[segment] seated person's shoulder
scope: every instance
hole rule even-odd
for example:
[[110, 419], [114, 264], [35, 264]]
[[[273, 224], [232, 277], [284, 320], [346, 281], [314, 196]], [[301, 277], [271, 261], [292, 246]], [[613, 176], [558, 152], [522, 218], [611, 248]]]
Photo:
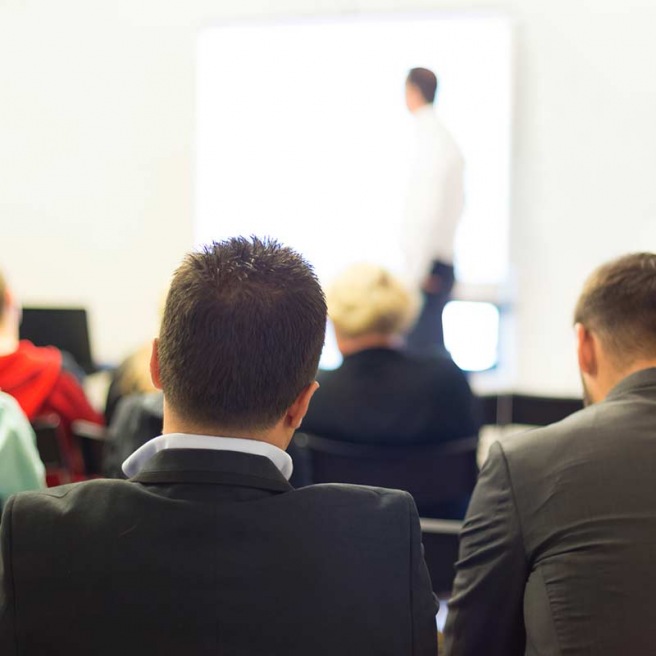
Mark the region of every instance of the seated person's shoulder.
[[130, 483], [126, 481], [105, 479], [96, 479], [88, 481], [67, 484], [40, 490], [22, 492], [11, 497], [10, 504], [13, 512], [19, 513], [23, 516], [33, 517], [35, 512], [51, 512], [56, 514], [68, 512], [74, 506], [87, 503], [92, 506], [102, 497], [129, 491]]
[[296, 502], [308, 505], [321, 506], [343, 507], [355, 512], [386, 512], [406, 514], [410, 512], [417, 513], [412, 495], [405, 491], [378, 487], [337, 483], [324, 483], [306, 486], [293, 491]]
[[332, 370], [324, 369], [320, 369], [317, 373], [316, 379], [319, 384], [322, 385], [328, 384], [334, 380], [334, 379], [339, 377], [340, 372], [340, 368]]
[[6, 426], [7, 425], [12, 424], [16, 421], [20, 421], [22, 423], [27, 421], [21, 410], [19, 405], [15, 398], [8, 394], [0, 391], [0, 425]]
[[451, 357], [444, 355], [435, 355], [437, 356], [423, 358], [424, 367], [435, 375], [452, 378], [461, 379], [466, 379], [465, 373], [461, 370]]
[[544, 468], [549, 467], [549, 463], [557, 462], [571, 454], [573, 449], [580, 445], [589, 445], [592, 431], [598, 432], [604, 423], [602, 416], [603, 408], [595, 405], [583, 409], [559, 421], [547, 426], [527, 429], [498, 439], [498, 450], [510, 465], [521, 465], [534, 462], [536, 467]]
[[307, 539], [311, 541], [311, 536], [348, 535], [351, 545], [358, 543], [366, 543], [373, 539], [384, 540], [388, 548], [392, 550], [419, 539], [420, 529], [418, 514], [411, 495], [403, 491], [373, 487], [331, 483], [313, 485], [298, 489], [287, 495], [285, 512], [292, 515], [296, 526], [302, 526]]

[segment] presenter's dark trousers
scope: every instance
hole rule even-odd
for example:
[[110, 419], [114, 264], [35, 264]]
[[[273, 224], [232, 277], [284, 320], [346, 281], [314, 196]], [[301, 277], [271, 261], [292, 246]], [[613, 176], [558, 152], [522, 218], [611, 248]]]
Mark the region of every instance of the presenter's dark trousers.
[[434, 261], [431, 270], [431, 276], [438, 278], [440, 285], [439, 291], [434, 293], [423, 290], [423, 305], [417, 321], [407, 336], [406, 343], [408, 352], [420, 355], [433, 355], [437, 353], [446, 353], [444, 338], [442, 315], [445, 306], [450, 299], [455, 279], [454, 266], [438, 261]]

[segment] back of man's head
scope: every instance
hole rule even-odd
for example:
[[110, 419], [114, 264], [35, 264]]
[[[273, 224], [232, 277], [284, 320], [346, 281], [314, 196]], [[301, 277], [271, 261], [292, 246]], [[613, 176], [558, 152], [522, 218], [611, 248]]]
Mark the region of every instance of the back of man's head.
[[419, 67], [410, 70], [406, 79], [406, 83], [414, 85], [420, 92], [425, 101], [430, 104], [434, 103], [438, 85], [438, 81], [436, 75], [429, 69]]
[[158, 345], [159, 375], [167, 403], [179, 416], [197, 423], [229, 429], [261, 430], [271, 427], [281, 418], [304, 388], [314, 380], [324, 339], [326, 320], [326, 304], [320, 285], [310, 265], [298, 254], [272, 240], [235, 238], [208, 246], [200, 252], [189, 254], [175, 273], [167, 298]]
[[656, 253], [634, 253], [619, 258], [600, 267], [588, 278], [575, 310], [574, 320], [598, 335], [606, 350], [618, 369], [627, 368], [638, 361], [656, 359]]

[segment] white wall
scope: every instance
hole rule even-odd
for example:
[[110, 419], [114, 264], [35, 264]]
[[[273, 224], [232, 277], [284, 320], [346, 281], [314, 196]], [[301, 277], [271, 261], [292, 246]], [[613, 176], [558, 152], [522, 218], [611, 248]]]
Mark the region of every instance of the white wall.
[[629, 249], [656, 249], [656, 86], [654, 77], [656, 6], [649, 0], [459, 0], [406, 3], [401, 0], [278, 0], [275, 4], [262, 0], [185, 0], [116, 0], [109, 2], [82, 0], [0, 0], [0, 261], [26, 302], [81, 303], [90, 306], [97, 357], [112, 361], [155, 332], [158, 299], [173, 267], [192, 243], [195, 35], [200, 27], [229, 18], [377, 10], [443, 9], [447, 11], [499, 10], [517, 18], [517, 40], [512, 259], [517, 291], [517, 388], [558, 394], [578, 391], [570, 327], [571, 310], [584, 276], [601, 261]]

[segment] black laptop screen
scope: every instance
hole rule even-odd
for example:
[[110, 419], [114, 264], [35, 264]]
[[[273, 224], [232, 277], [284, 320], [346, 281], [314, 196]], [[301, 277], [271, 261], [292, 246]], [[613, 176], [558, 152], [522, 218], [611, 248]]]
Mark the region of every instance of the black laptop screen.
[[51, 345], [71, 354], [82, 368], [88, 372], [93, 371], [93, 359], [92, 359], [86, 310], [78, 308], [23, 308], [23, 316], [20, 331], [20, 339], [27, 339], [39, 346], [46, 346]]

